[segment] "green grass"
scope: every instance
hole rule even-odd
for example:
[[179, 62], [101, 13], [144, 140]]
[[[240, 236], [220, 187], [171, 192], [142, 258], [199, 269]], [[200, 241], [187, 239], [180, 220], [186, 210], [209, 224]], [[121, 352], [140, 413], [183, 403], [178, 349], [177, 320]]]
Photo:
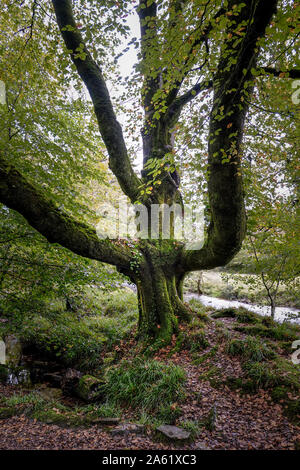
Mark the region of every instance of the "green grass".
[[299, 326], [294, 325], [286, 323], [278, 324], [270, 327], [263, 324], [258, 324], [247, 326], [235, 326], [235, 330], [249, 335], [268, 338], [279, 341], [293, 341], [299, 338]]
[[260, 323], [261, 321], [261, 317], [253, 312], [249, 311], [246, 309], [242, 307], [236, 308], [230, 307], [228, 308], [224, 308], [217, 311], [212, 314], [211, 316], [216, 319], [223, 318], [233, 318], [237, 320], [238, 322], [243, 323]]
[[189, 300], [189, 304], [192, 309], [196, 314], [199, 319], [205, 322], [209, 322], [211, 320], [210, 319], [206, 312], [210, 312], [211, 311], [211, 307], [207, 307], [202, 304], [197, 298], [192, 298]]
[[97, 404], [81, 406], [77, 406], [73, 408], [65, 405], [58, 400], [48, 400], [43, 398], [37, 390], [27, 394], [16, 394], [8, 398], [3, 397], [0, 401], [0, 418], [4, 418], [22, 414], [28, 417], [47, 423], [54, 423], [59, 425], [78, 426], [87, 426], [91, 424], [99, 418], [120, 417], [121, 413], [120, 408], [110, 403]]
[[243, 359], [255, 362], [259, 362], [263, 361], [267, 359], [273, 359], [276, 355], [273, 351], [266, 346], [263, 342], [256, 338], [249, 335], [246, 339], [233, 339], [229, 341], [226, 346], [226, 351], [229, 355], [234, 356], [241, 356]]
[[175, 403], [179, 403], [184, 397], [184, 393], [185, 373], [183, 369], [173, 364], [167, 364], [152, 360], [145, 361], [136, 359], [131, 362], [123, 361], [108, 371], [104, 388], [104, 392], [109, 403], [121, 406], [126, 405], [135, 409], [139, 409], [139, 413], [144, 412], [150, 412], [158, 417], [170, 412], [168, 408]]
[[193, 353], [192, 355], [193, 363], [194, 365], [198, 365], [202, 364], [208, 360], [209, 359], [215, 357], [216, 354], [218, 350], [218, 345], [214, 345], [209, 351], [205, 353], [200, 355], [197, 353]]

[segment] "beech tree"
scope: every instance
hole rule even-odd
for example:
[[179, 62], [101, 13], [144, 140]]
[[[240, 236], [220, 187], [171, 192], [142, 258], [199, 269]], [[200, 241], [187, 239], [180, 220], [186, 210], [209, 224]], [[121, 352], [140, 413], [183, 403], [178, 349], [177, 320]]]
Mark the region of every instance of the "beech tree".
[[[147, 0], [139, 2], [118, 2], [53, 0], [47, 1], [20, 2], [19, 6], [31, 12], [28, 25], [21, 31], [26, 35], [24, 48], [32, 39], [35, 23], [42, 29], [41, 42], [57, 43], [51, 24], [54, 11], [64, 56], [50, 58], [52, 74], [67, 55], [73, 68], [60, 79], [64, 87], [74, 82], [74, 69], [86, 87], [93, 105], [93, 113], [97, 121], [101, 137], [108, 155], [109, 167], [117, 179], [121, 189], [132, 203], [143, 203], [149, 210], [152, 204], [165, 204], [170, 207], [174, 202], [184, 205], [180, 187], [180, 178], [175, 156], [176, 132], [180, 118], [184, 113], [188, 119], [187, 105], [194, 102], [205, 93], [207, 98], [206, 106], [210, 106], [207, 142], [207, 190], [210, 222], [202, 249], [190, 250], [182, 242], [172, 239], [99, 239], [93, 225], [78, 219], [80, 215], [58, 205], [50, 190], [35, 183], [33, 176], [10, 160], [7, 146], [3, 146], [0, 164], [0, 201], [23, 215], [28, 223], [53, 243], [57, 243], [82, 256], [114, 265], [137, 286], [139, 306], [139, 332], [141, 338], [152, 338], [160, 342], [168, 342], [177, 331], [180, 321], [189, 321], [191, 313], [183, 301], [182, 287], [184, 276], [191, 271], [208, 269], [227, 264], [239, 250], [246, 232], [246, 222], [242, 176], [243, 141], [246, 123], [258, 79], [271, 77], [286, 83], [300, 76], [294, 65], [294, 43], [298, 34], [296, 30], [297, 9], [293, 8], [293, 2], [272, 0], [227, 1]], [[127, 36], [131, 34], [123, 19], [133, 7], [140, 21], [141, 39], [131, 38], [130, 43], [140, 48], [136, 70], [142, 80], [140, 88], [140, 104], [144, 112], [141, 132], [143, 148], [143, 169], [140, 175], [134, 170], [133, 159], [120, 124], [107, 85], [108, 71], [105, 62], [105, 55], [110, 53], [109, 44], [119, 35]], [[13, 140], [14, 132], [22, 134], [15, 122], [15, 129], [10, 128], [8, 140]], [[77, 148], [76, 169], [85, 166]], [[101, 25], [101, 16], [105, 10], [109, 14]], [[14, 3], [6, 2], [6, 14]], [[273, 54], [278, 46], [278, 58]], [[190, 159], [196, 158], [191, 150]], [[193, 131], [200, 134], [201, 128]]]

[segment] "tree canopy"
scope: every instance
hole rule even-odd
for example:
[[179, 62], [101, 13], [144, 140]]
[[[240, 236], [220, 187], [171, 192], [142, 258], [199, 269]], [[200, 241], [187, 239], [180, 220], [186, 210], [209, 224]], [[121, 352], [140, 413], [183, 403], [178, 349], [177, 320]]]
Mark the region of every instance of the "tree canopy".
[[[187, 272], [227, 264], [239, 250], [246, 233], [245, 189], [248, 193], [246, 202], [250, 208], [256, 204], [250, 172], [243, 189], [242, 173], [250, 159], [259, 172], [261, 159], [267, 158], [271, 167], [284, 169], [290, 184], [284, 190], [295, 193], [297, 165], [297, 148], [299, 111], [292, 99], [292, 81], [300, 77], [296, 46], [299, 30], [297, 23], [300, 8], [291, 1], [188, 1], [104, 2], [96, 0], [73, 2], [66, 0], [13, 2], [6, 0], [1, 14], [2, 54], [0, 77], [6, 86], [6, 104], [0, 107], [1, 121], [0, 201], [23, 215], [31, 225], [51, 242], [57, 243], [82, 256], [112, 264], [137, 284], [140, 310], [140, 331], [168, 340], [177, 327], [178, 319], [187, 319], [190, 315], [182, 301], [182, 281]], [[107, 184], [107, 175], [104, 162], [107, 154], [109, 166], [123, 192], [132, 203], [172, 205], [176, 201], [182, 206], [191, 199], [205, 202], [209, 224], [203, 248], [195, 250], [186, 249], [184, 243], [173, 240], [157, 240], [99, 239], [95, 230], [97, 198], [101, 197], [100, 183]], [[130, 77], [120, 77], [117, 60], [129, 48], [137, 48], [137, 62]], [[134, 37], [127, 21], [130, 15], [136, 15], [140, 24], [140, 38]], [[143, 168], [140, 175], [134, 168], [142, 144]], [[125, 112], [126, 118], [122, 127], [116, 117]], [[113, 96], [109, 91], [112, 80], [117, 91]], [[275, 176], [275, 186], [281, 186], [280, 178]], [[83, 83], [89, 94], [89, 99], [82, 87]], [[125, 41], [128, 45], [120, 53]]]

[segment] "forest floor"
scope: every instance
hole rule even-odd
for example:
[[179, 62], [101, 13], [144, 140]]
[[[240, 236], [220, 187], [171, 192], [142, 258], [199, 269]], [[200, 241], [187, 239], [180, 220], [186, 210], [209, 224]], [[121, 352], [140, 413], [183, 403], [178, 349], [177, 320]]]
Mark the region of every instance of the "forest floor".
[[[267, 325], [259, 321], [254, 323], [249, 313], [225, 311], [223, 319], [219, 311], [216, 318], [207, 310], [208, 317], [203, 312], [195, 326], [182, 327], [179, 339], [174, 337], [172, 344], [156, 353], [152, 360], [178, 366], [185, 371], [184, 399], [171, 404], [171, 409], [180, 408], [180, 413], [174, 419], [172, 423], [191, 432], [191, 437], [186, 441], [175, 442], [164, 437], [157, 430], [157, 425], [145, 422], [143, 430], [116, 433], [116, 425], [101, 425], [97, 423], [86, 426], [71, 426], [63, 422], [57, 423], [42, 422], [32, 417], [24, 404], [20, 404], [16, 413], [0, 420], [0, 449], [94, 449], [99, 450], [132, 449], [173, 449], [192, 450], [197, 449], [224, 450], [295, 450], [300, 444], [299, 397], [299, 366], [293, 366], [287, 345], [298, 333], [281, 326]], [[129, 363], [133, 360], [139, 348], [133, 336], [127, 341], [122, 341], [118, 347], [118, 356]], [[120, 423], [142, 423], [130, 401], [122, 406]], [[17, 394], [26, 395], [26, 390], [21, 391], [16, 386], [0, 385], [3, 406], [4, 401]], [[78, 400], [62, 397], [62, 403], [70, 408], [78, 406]], [[53, 412], [61, 413], [54, 403]], [[199, 336], [199, 327], [205, 335]]]

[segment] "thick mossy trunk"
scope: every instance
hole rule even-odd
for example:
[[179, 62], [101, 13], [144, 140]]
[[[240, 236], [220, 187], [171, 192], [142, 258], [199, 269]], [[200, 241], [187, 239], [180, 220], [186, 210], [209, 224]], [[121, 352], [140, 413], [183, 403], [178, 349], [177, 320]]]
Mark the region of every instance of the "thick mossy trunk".
[[190, 309], [182, 302], [182, 289], [175, 274], [166, 274], [160, 269], [153, 270], [147, 269], [136, 283], [138, 292], [139, 318], [139, 337], [146, 340], [153, 340], [158, 342], [162, 345], [170, 342], [173, 334], [178, 332], [178, 327], [179, 323], [190, 321], [191, 314]]

